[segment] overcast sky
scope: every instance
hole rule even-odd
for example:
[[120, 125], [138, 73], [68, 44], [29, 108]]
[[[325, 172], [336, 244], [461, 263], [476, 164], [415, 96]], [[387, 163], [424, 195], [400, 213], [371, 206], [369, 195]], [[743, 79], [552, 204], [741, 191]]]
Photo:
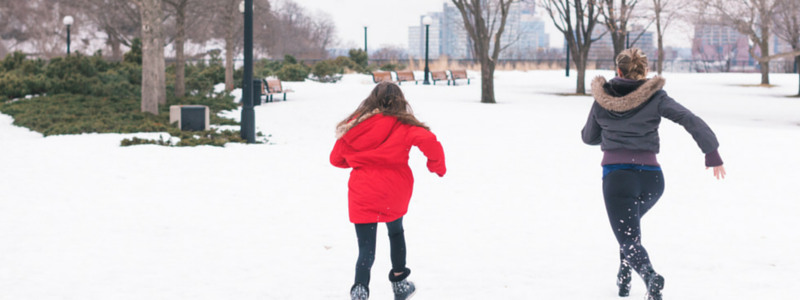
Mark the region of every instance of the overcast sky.
[[[356, 47], [363, 48], [364, 38], [364, 25], [368, 25], [368, 46], [370, 50], [375, 50], [385, 45], [397, 45], [406, 48], [408, 43], [408, 27], [419, 25], [419, 16], [431, 12], [441, 12], [445, 2], [451, 3], [451, 0], [294, 0], [311, 12], [324, 12], [330, 14], [336, 24], [337, 36], [341, 44], [337, 47], [345, 48]], [[679, 30], [676, 26], [665, 38], [665, 46], [690, 47], [691, 42], [686, 29]], [[552, 48], [563, 44], [563, 35], [557, 31], [551, 20], [545, 18], [546, 32], [550, 35]]]

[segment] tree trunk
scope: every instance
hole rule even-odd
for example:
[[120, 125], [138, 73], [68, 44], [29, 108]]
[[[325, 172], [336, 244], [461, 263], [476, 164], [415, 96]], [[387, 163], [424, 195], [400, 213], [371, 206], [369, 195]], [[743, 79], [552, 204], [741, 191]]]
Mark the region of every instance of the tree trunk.
[[586, 75], [586, 61], [580, 58], [575, 59], [575, 63], [578, 75], [577, 77], [576, 94], [582, 95], [586, 93], [585, 85]]
[[[795, 57], [795, 67], [798, 74], [799, 79], [800, 81], [800, 56], [796, 56], [798, 57]], [[800, 86], [799, 84], [798, 95], [800, 98]]]
[[115, 61], [121, 61], [122, 59], [121, 43], [116, 37], [109, 35], [108, 43], [111, 48], [112, 55], [112, 59]]
[[484, 103], [496, 103], [494, 89], [494, 82], [493, 78], [494, 68], [493, 64], [488, 57], [481, 60], [481, 89], [482, 87], [481, 102]]
[[227, 91], [232, 91], [234, 88], [234, 61], [233, 63], [234, 55], [234, 36], [235, 32], [234, 27], [237, 24], [232, 24], [235, 19], [228, 12], [228, 28], [226, 32], [225, 41], [226, 62], [225, 65], [225, 85]]
[[[761, 28], [764, 35], [760, 37], [760, 41], [759, 45], [761, 52], [761, 57], [766, 57], [770, 55], [769, 48], [769, 41], [770, 35], [769, 26], [762, 26]], [[761, 62], [761, 72], [762, 76], [761, 85], [770, 85], [769, 76], [769, 71], [770, 73], [769, 65], [769, 61]]]
[[657, 69], [657, 73], [658, 75], [662, 75], [665, 56], [663, 45], [663, 36], [659, 35], [658, 40], [658, 54]]
[[[657, 74], [662, 76], [663, 68], [664, 57], [663, 40], [663, 33], [661, 23], [660, 13], [661, 7], [656, 7], [656, 16], [657, 38], [658, 50], [657, 57]], [[660, 3], [656, 3], [656, 5], [660, 6]]]
[[762, 62], [761, 64], [760, 62], [761, 68], [761, 74], [762, 76], [761, 81], [761, 85], [768, 85], [770, 84], [769, 75], [769, 62]]
[[[585, 82], [586, 80], [586, 68], [591, 44], [585, 44], [580, 47], [584, 49], [577, 49], [577, 51], [571, 51], [574, 64], [578, 74], [577, 79], [576, 90], [576, 94], [582, 95], [586, 94]], [[573, 42], [569, 43], [573, 45], [572, 47], [578, 48], [577, 44]]]
[[142, 100], [141, 107], [143, 112], [147, 112], [158, 115], [158, 104], [166, 104], [165, 65], [164, 55], [163, 22], [162, 0], [141, 0], [140, 14], [142, 21], [143, 62], [142, 67]]
[[622, 31], [618, 33], [612, 33], [612, 42], [614, 50], [614, 57], [610, 58], [616, 62], [616, 59], [622, 51], [626, 50], [626, 44], [627, 32]]
[[176, 97], [181, 97], [185, 96], [185, 56], [184, 52], [185, 34], [186, 2], [183, 2], [177, 9], [176, 23], [177, 29], [175, 40], [176, 60], [176, 66], [175, 70], [176, 74], [175, 81], [175, 88], [174, 92]]

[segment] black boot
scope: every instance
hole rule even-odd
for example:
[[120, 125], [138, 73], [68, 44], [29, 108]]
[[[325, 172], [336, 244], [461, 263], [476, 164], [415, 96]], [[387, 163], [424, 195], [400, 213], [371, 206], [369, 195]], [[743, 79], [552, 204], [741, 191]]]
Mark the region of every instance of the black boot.
[[393, 290], [395, 296], [394, 299], [397, 300], [405, 300], [409, 299], [414, 295], [416, 290], [414, 283], [409, 281], [406, 279], [410, 274], [410, 269], [406, 268], [401, 275], [395, 276], [393, 271], [390, 271], [389, 278], [392, 284]]
[[631, 288], [632, 270], [626, 261], [622, 261], [617, 275], [617, 285], [619, 289], [619, 297], [625, 297], [629, 296]]
[[661, 291], [664, 287], [664, 277], [654, 271], [652, 267], [648, 265], [646, 265], [642, 274], [642, 277], [647, 287], [647, 291], [646, 300], [662, 300], [662, 295]]
[[368, 300], [369, 296], [369, 291], [368, 287], [365, 286], [360, 283], [357, 283], [352, 286], [350, 293], [351, 297], [351, 300]]

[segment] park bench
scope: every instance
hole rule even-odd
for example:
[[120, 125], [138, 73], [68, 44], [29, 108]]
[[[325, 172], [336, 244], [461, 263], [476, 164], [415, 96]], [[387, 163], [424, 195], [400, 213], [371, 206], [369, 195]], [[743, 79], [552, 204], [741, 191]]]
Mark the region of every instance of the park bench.
[[273, 102], [273, 95], [278, 94], [283, 94], [283, 100], [286, 101], [286, 94], [294, 91], [290, 89], [283, 90], [281, 81], [277, 79], [262, 79], [262, 92], [266, 97], [266, 102]]
[[467, 72], [466, 70], [450, 70], [451, 78], [452, 81], [454, 86], [456, 85], [456, 80], [459, 79], [466, 79], [469, 86], [471, 77], [468, 77]]
[[373, 71], [372, 74], [374, 83], [387, 82], [394, 82], [392, 79], [391, 72], [389, 71]]
[[438, 81], [443, 81], [441, 80], [447, 81], [448, 85], [450, 85], [450, 81], [448, 78], [446, 71], [431, 71], [431, 79], [433, 82], [435, 86], [437, 80]]
[[396, 73], [398, 84], [400, 84], [403, 82], [410, 82], [412, 81], [416, 83], [414, 84], [418, 84], [420, 80], [416, 80], [413, 71], [397, 71], [394, 73]]

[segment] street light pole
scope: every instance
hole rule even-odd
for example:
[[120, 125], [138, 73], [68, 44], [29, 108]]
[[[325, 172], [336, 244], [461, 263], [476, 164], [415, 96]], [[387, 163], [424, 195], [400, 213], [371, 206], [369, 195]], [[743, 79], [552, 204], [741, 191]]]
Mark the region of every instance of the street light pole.
[[364, 50], [367, 55], [367, 58], [369, 58], [368, 51], [367, 36], [367, 26], [364, 26]]
[[630, 32], [627, 32], [626, 30], [626, 49], [630, 49]]
[[570, 48], [569, 43], [567, 43], [566, 56], [566, 77], [569, 77], [570, 75]]
[[72, 25], [74, 21], [73, 17], [69, 16], [65, 16], [63, 20], [63, 24], [65, 24], [67, 28], [67, 55], [70, 55], [71, 52], [70, 48], [71, 38], [70, 33], [71, 25]]
[[432, 22], [432, 18], [427, 16], [423, 19], [423, 23], [425, 26], [425, 61], [424, 78], [423, 85], [430, 85], [429, 78], [429, 72], [430, 74], [429, 65], [429, 27]]
[[242, 93], [242, 100], [243, 106], [241, 120], [241, 130], [240, 128], [241, 137], [251, 143], [255, 143], [255, 116], [253, 106], [253, 66], [253, 0], [244, 0], [244, 69]]
[[70, 33], [70, 29], [71, 25], [67, 25], [67, 55], [70, 55], [71, 51], [70, 46], [71, 38]]

